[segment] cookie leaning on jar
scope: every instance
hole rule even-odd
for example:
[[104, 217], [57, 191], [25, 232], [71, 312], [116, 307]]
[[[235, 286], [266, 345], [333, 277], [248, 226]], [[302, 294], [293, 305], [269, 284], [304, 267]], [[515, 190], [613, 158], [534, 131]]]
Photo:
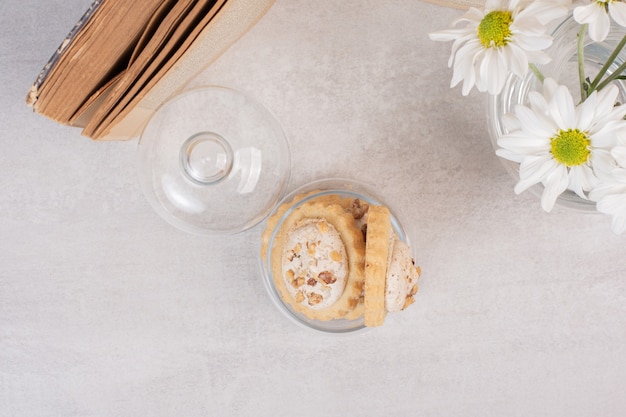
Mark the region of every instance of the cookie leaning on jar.
[[[364, 324], [371, 327], [382, 325], [387, 311], [401, 311], [412, 303], [417, 290], [417, 281], [421, 272], [413, 260], [410, 249], [393, 230], [389, 211], [385, 206], [370, 205], [359, 200], [333, 194], [317, 196], [303, 203], [297, 203], [316, 192], [296, 195], [291, 202], [282, 204], [268, 220], [262, 236], [261, 256], [265, 262], [270, 255], [270, 268], [274, 286], [283, 302], [310, 319], [324, 321], [338, 319], [352, 320], [363, 316]], [[268, 247], [273, 235], [273, 246]]]

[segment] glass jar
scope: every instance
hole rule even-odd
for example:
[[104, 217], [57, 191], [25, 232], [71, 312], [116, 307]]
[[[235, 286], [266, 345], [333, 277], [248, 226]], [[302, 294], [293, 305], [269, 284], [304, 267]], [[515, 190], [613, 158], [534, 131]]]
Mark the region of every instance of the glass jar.
[[[362, 202], [372, 205], [386, 205], [391, 213], [391, 226], [399, 239], [410, 245], [409, 233], [407, 227], [403, 224], [397, 207], [380, 197], [372, 187], [358, 181], [344, 178], [328, 178], [315, 181], [302, 186], [285, 196], [269, 216], [279, 216], [275, 225], [270, 231], [265, 248], [260, 249], [259, 265], [265, 286], [270, 298], [283, 315], [300, 327], [329, 334], [344, 334], [358, 332], [367, 330], [362, 315], [352, 319], [341, 318], [323, 321], [309, 318], [294, 309], [289, 303], [282, 299], [275, 283], [275, 278], [272, 273], [272, 255], [277, 231], [293, 211], [310, 201], [326, 196], [336, 196], [341, 198], [358, 199]], [[283, 212], [279, 209], [285, 202], [290, 207]], [[417, 260], [416, 255], [412, 248], [412, 257]]]
[[[574, 98], [580, 97], [580, 85], [578, 71], [578, 61], [577, 48], [578, 36], [581, 26], [571, 14], [566, 19], [556, 26], [552, 34], [554, 40], [552, 46], [545, 51], [552, 59], [549, 63], [538, 67], [543, 75], [554, 79], [560, 84], [565, 85], [569, 88]], [[498, 149], [497, 140], [504, 135], [509, 133], [504, 124], [504, 116], [514, 110], [517, 104], [528, 105], [528, 94], [532, 91], [541, 91], [542, 87], [540, 82], [531, 70], [525, 77], [521, 78], [511, 74], [508, 78], [501, 94], [488, 96], [487, 121], [491, 142], [494, 149]], [[593, 79], [610, 56], [626, 33], [626, 29], [612, 22], [611, 29], [606, 39], [601, 42], [593, 42], [586, 33], [584, 41], [584, 60], [585, 76]], [[556, 205], [586, 212], [596, 212], [595, 205], [593, 201], [583, 199], [571, 191], [567, 190], [557, 198]], [[519, 163], [500, 158], [506, 169], [515, 179], [519, 179]], [[613, 73], [626, 59], [626, 51], [622, 49], [607, 71], [607, 75]], [[618, 102], [626, 103], [626, 83], [622, 80], [613, 81], [619, 88]], [[540, 197], [543, 191], [543, 184], [538, 184], [528, 189], [534, 194]]]

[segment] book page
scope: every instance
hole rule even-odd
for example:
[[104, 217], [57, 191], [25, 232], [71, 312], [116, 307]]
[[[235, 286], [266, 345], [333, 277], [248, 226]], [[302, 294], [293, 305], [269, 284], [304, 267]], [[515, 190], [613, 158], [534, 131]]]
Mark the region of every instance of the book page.
[[128, 58], [148, 22], [163, 0], [136, 0], [132, 1], [116, 0], [102, 0], [99, 6], [82, 26], [61, 54], [40, 85], [32, 106], [36, 111], [61, 123], [66, 124], [89, 97], [125, 67], [123, 61]]
[[222, 7], [219, 12], [201, 32], [198, 37], [178, 61], [150, 88], [144, 88], [141, 93], [142, 98], [138, 97], [130, 104], [113, 120], [106, 127], [102, 133], [98, 135], [97, 140], [128, 140], [139, 135], [143, 127], [159, 106], [177, 93], [181, 91], [190, 80], [223, 54], [227, 49], [250, 29], [274, 5], [274, 0], [227, 0]]
[[160, 39], [156, 36], [152, 38], [153, 43], [163, 43], [162, 47], [155, 51], [148, 46], [145, 51], [142, 51], [124, 76], [94, 115], [84, 130], [85, 135], [93, 137], [97, 135], [107, 123], [119, 114], [134, 97], [146, 88], [150, 88], [179, 58], [216, 13], [224, 2], [224, 0], [203, 0], [196, 3], [186, 15], [180, 17], [180, 21], [175, 21], [176, 27], [172, 27], [171, 36]]
[[53, 73], [56, 68], [56, 64], [77, 36], [88, 23], [101, 5], [102, 0], [94, 0], [94, 1], [89, 8], [81, 17], [42, 69], [36, 79], [28, 93], [26, 102], [29, 106], [33, 106], [36, 102], [38, 97], [40, 88], [51, 72]]

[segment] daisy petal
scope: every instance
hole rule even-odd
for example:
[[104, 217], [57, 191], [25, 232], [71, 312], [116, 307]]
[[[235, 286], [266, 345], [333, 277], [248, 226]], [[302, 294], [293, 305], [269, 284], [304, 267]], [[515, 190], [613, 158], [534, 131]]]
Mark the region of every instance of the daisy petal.
[[517, 131], [506, 135], [498, 139], [497, 143], [499, 147], [525, 155], [531, 155], [540, 153], [549, 149], [550, 143], [548, 138], [532, 137], [527, 136], [522, 132]]
[[527, 34], [521, 33], [515, 34], [515, 44], [522, 49], [530, 51], [543, 50], [551, 46], [553, 42], [553, 38], [549, 35], [543, 34], [540, 36], [534, 36]]
[[[537, 1], [519, 0], [486, 0], [483, 10], [472, 7], [462, 16], [453, 22], [453, 28], [429, 33], [429, 38], [434, 41], [453, 41], [448, 66], [454, 68], [451, 86], [455, 86], [463, 80], [462, 94], [467, 95], [474, 86], [480, 91], [486, 91], [492, 94], [497, 94], [502, 90], [509, 73], [524, 76], [528, 70], [528, 63], [543, 64], [550, 61], [549, 56], [542, 51], [552, 44], [552, 38], [548, 33], [547, 24], [556, 18], [564, 15], [567, 9], [564, 5], [568, 0], [541, 0]], [[512, 18], [508, 27], [510, 34], [505, 41], [494, 44], [494, 40], [479, 33], [478, 28], [488, 14], [493, 11], [503, 11], [510, 12]], [[465, 25], [457, 28], [456, 25]]]
[[[591, 109], [585, 109], [585, 111], [598, 114], [600, 116], [595, 118], [596, 122], [596, 125], [604, 125], [608, 119], [613, 119], [622, 118], [624, 115], [619, 113], [623, 110], [622, 106], [615, 106], [619, 93], [619, 88], [615, 85], [610, 85], [599, 91], [594, 91], [583, 104], [585, 108], [591, 106], [584, 104], [590, 99], [596, 100]], [[593, 125], [589, 127], [593, 129]]]
[[626, 147], [618, 146], [620, 147], [616, 147], [611, 150], [611, 154], [618, 164], [623, 167], [626, 168]]
[[577, 128], [583, 131], [587, 131], [590, 130], [590, 127], [595, 118], [595, 111], [598, 106], [597, 102], [598, 98], [594, 91], [589, 97], [576, 108], [575, 112], [576, 116], [575, 117], [576, 121], [575, 124]]
[[449, 29], [445, 30], [434, 32], [428, 34], [430, 40], [435, 41], [450, 41], [454, 40], [467, 33], [467, 31], [463, 29]]
[[520, 155], [517, 153], [503, 149], [497, 149], [495, 153], [496, 153], [496, 155], [502, 158], [509, 160], [513, 162], [520, 163], [524, 160], [524, 156]]
[[545, 96], [546, 100], [547, 101], [552, 100], [551, 99], [555, 93], [555, 92], [559, 86], [557, 82], [552, 78], [549, 77], [544, 80], [543, 85], [543, 95]]
[[524, 180], [533, 177], [543, 178], [548, 172], [555, 168], [557, 163], [548, 154], [543, 156], [535, 156], [527, 157], [520, 165], [520, 179]]
[[596, 206], [598, 210], [603, 213], [612, 215], [612, 230], [617, 234], [623, 233], [626, 229], [626, 192], [621, 194], [614, 194], [606, 196], [599, 201]]
[[567, 14], [568, 10], [565, 5], [559, 5], [553, 1], [532, 1], [526, 9], [519, 13], [518, 17], [524, 17], [527, 15], [531, 15], [541, 23], [546, 24], [556, 19], [562, 18]]
[[532, 161], [527, 165], [525, 159], [520, 166], [520, 180], [516, 185], [514, 189], [515, 194], [519, 194], [534, 185], [544, 180], [546, 173], [555, 168], [556, 164], [554, 160], [542, 161], [544, 160], [538, 160]]
[[569, 184], [568, 189], [574, 192], [581, 198], [586, 200], [588, 198], [584, 191], [588, 191], [592, 188], [592, 184], [596, 184], [597, 180], [591, 171], [588, 167], [584, 165], [576, 166], [570, 168], [569, 177]]
[[572, 96], [568, 89], [564, 86], [559, 86], [554, 93], [552, 98], [549, 103], [550, 112], [560, 130], [565, 130], [575, 127], [575, 108]]
[[600, 127], [600, 130], [596, 131], [591, 130], [591, 136], [593, 143], [593, 147], [608, 148], [615, 146], [618, 142], [618, 138], [617, 133], [620, 129], [624, 129], [626, 123], [623, 121], [615, 122], [617, 121], [608, 121], [605, 125]]
[[[607, 37], [610, 27], [610, 20], [608, 14], [604, 10], [603, 1], [599, 4], [595, 2], [590, 5], [591, 6], [590, 14], [587, 18], [587, 22], [578, 22], [581, 23], [588, 23], [588, 31], [590, 38], [596, 42], [601, 42]], [[576, 10], [574, 10], [574, 16], [576, 19]]]
[[612, 229], [615, 234], [622, 234], [626, 229], [626, 216], [619, 216], [615, 215], [612, 219]]
[[491, 48], [486, 51], [485, 56], [480, 66], [480, 76], [482, 80], [486, 81], [486, 88], [489, 93], [493, 95], [499, 94], [503, 87], [507, 77], [507, 65], [503, 55], [499, 48]]
[[595, 2], [591, 2], [593, 3], [583, 6], [579, 6], [574, 9], [573, 14], [574, 20], [580, 24], [590, 24], [591, 22], [595, 22], [598, 18], [599, 14], [604, 12]]
[[612, 172], [616, 168], [616, 164], [615, 160], [609, 151], [605, 149], [593, 149], [591, 157], [591, 163], [593, 167], [594, 172], [597, 177], [602, 180], [611, 180], [613, 176]]
[[609, 3], [609, 12], [614, 21], [618, 23], [621, 26], [626, 26], [626, 4], [618, 1], [614, 1]]
[[465, 22], [476, 23], [481, 21], [485, 14], [480, 10], [474, 7], [470, 7], [466, 13], [458, 19], [452, 22], [455, 27], [458, 23]]
[[558, 165], [556, 169], [551, 172], [547, 177], [544, 183], [545, 188], [542, 195], [541, 202], [542, 207], [546, 212], [550, 212], [553, 208], [557, 198], [567, 189], [568, 183], [568, 175], [567, 168], [562, 165]]
[[[624, 109], [614, 104], [618, 96], [614, 87], [609, 87], [599, 93], [593, 92], [585, 102], [576, 106], [568, 88], [558, 84], [552, 78], [545, 78], [543, 85], [543, 94], [536, 92], [529, 93], [530, 106], [516, 105], [512, 113], [506, 116], [507, 124], [513, 128], [497, 140], [498, 149], [495, 155], [519, 163], [519, 180], [514, 189], [516, 193], [520, 193], [538, 183], [542, 183], [544, 187], [541, 203], [544, 210], [551, 211], [557, 199], [565, 190], [570, 189], [582, 199], [591, 199], [597, 202], [609, 195], [618, 194], [626, 194], [626, 122], [624, 118]], [[569, 167], [555, 159], [552, 152], [552, 140], [559, 130], [571, 130], [580, 129], [588, 134], [590, 157], [583, 164]]]
[[528, 58], [522, 49], [513, 43], [512, 42], [509, 46], [511, 53], [511, 72], [521, 78], [528, 72], [529, 66]]

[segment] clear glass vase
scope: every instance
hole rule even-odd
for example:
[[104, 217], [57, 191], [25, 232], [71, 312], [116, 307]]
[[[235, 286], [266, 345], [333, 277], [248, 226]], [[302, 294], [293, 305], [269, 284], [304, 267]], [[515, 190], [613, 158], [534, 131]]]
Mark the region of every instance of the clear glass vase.
[[[550, 48], [545, 51], [552, 59], [549, 63], [538, 67], [544, 76], [553, 78], [560, 84], [566, 85], [570, 90], [574, 98], [580, 97], [580, 85], [578, 71], [578, 59], [577, 48], [578, 36], [581, 26], [571, 15], [555, 27], [552, 33], [554, 41]], [[528, 105], [528, 94], [532, 91], [542, 91], [541, 83], [530, 70], [524, 78], [520, 78], [514, 75], [510, 75], [501, 93], [497, 95], [490, 95], [488, 99], [487, 114], [487, 120], [490, 137], [494, 149], [498, 149], [497, 142], [498, 138], [509, 133], [503, 122], [504, 115], [511, 113], [516, 105], [521, 104]], [[626, 33], [626, 28], [617, 25], [612, 23], [610, 33], [603, 42], [594, 42], [586, 35], [584, 41], [584, 60], [585, 76], [593, 79], [610, 56]], [[556, 204], [563, 207], [589, 212], [596, 212], [595, 203], [580, 197], [567, 189], [557, 200]], [[519, 164], [505, 159], [500, 159], [506, 169], [515, 179], [519, 179]], [[607, 75], [612, 74], [626, 59], [626, 50], [622, 50], [607, 71]], [[626, 84], [624, 80], [613, 81], [619, 88], [618, 102], [626, 103]], [[540, 197], [543, 191], [543, 186], [538, 184], [530, 188], [531, 192]]]

